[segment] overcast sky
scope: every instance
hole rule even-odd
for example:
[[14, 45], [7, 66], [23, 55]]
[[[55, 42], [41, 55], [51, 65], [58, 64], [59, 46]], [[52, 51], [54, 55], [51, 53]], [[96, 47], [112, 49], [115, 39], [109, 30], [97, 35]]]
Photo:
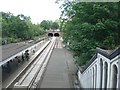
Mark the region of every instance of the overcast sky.
[[26, 16], [30, 16], [33, 23], [39, 23], [43, 20], [54, 20], [59, 19], [61, 13], [59, 7], [59, 6], [60, 5], [56, 4], [55, 3], [56, 0], [0, 0], [0, 11], [9, 12], [13, 13], [14, 15], [23, 14]]

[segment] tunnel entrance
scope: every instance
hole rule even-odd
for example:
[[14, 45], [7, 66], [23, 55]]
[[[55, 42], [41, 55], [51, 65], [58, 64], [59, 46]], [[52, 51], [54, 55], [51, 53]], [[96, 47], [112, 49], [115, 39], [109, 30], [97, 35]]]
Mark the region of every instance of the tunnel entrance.
[[53, 33], [48, 33], [49, 38], [50, 37], [53, 37]]
[[56, 37], [59, 37], [59, 33], [54, 33], [55, 38]]

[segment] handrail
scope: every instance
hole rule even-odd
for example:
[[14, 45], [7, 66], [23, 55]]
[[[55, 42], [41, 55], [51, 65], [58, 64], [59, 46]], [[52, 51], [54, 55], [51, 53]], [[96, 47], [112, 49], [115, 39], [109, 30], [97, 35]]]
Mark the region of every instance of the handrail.
[[115, 57], [120, 54], [120, 47], [116, 48], [118, 49], [113, 50], [113, 52], [109, 54], [109, 53], [106, 52], [99, 48], [96, 49], [96, 53], [94, 55], [90, 60], [85, 66], [83, 69], [84, 70], [80, 70], [82, 74], [91, 64], [92, 64], [97, 57], [97, 55], [98, 53], [106, 57], [110, 60], [114, 58]]

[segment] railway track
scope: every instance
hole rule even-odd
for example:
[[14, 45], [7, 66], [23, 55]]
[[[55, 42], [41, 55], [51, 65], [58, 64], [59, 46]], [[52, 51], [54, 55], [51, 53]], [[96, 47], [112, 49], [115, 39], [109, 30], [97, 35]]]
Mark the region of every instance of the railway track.
[[10, 82], [12, 83], [8, 83], [10, 84], [5, 87], [7, 88], [4, 88], [4, 90], [8, 88], [24, 88], [26, 89], [37, 88], [37, 86], [39, 83], [41, 79], [46, 67], [47, 67], [47, 64], [49, 60], [51, 54], [55, 44], [56, 38], [54, 37], [49, 41], [42, 47], [37, 51], [33, 57], [30, 58], [34, 60], [30, 60], [32, 61], [28, 63], [28, 66], [27, 64], [25, 68], [24, 66], [24, 69]]

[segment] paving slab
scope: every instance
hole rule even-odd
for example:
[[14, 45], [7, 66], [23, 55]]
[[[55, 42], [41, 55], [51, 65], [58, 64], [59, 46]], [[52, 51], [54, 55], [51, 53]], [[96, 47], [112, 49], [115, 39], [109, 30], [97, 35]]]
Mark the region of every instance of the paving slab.
[[[39, 88], [73, 88], [74, 79], [75, 75], [77, 69], [73, 61], [73, 58], [71, 53], [65, 49], [60, 47], [57, 48], [56, 45], [55, 47], [52, 54], [47, 67], [42, 80], [39, 86]], [[59, 43], [60, 45], [62, 44], [60, 43]], [[58, 43], [57, 46], [59, 46]]]

